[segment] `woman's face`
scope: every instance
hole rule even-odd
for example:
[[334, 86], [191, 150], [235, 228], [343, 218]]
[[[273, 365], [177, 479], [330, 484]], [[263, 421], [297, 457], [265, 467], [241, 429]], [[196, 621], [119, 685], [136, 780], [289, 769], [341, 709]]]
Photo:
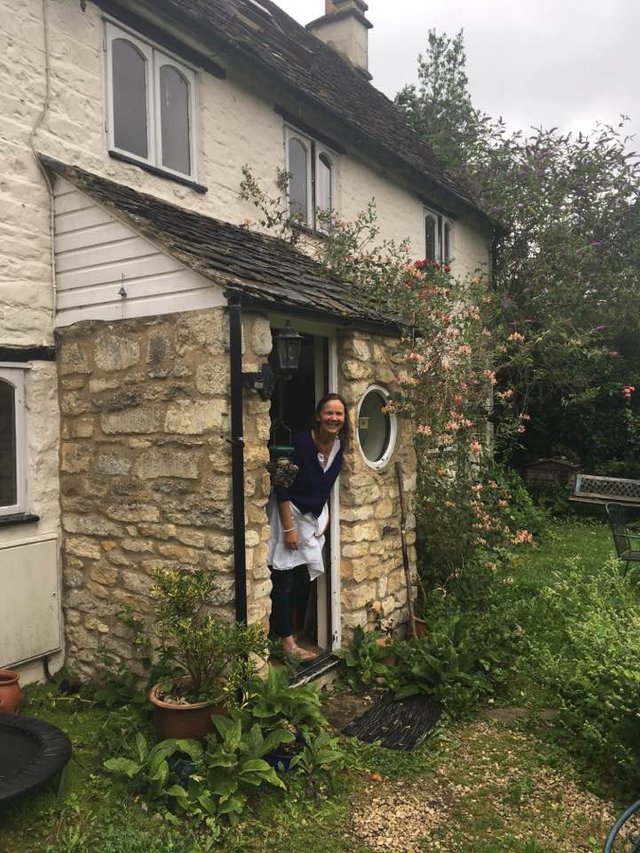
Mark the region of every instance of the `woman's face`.
[[320, 431], [333, 437], [337, 435], [345, 424], [345, 411], [344, 406], [340, 400], [330, 400], [324, 404], [317, 419]]

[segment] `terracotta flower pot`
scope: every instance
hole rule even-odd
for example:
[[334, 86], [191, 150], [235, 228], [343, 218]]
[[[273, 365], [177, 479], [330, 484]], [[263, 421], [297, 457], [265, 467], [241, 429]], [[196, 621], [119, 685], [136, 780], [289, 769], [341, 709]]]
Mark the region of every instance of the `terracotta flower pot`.
[[157, 735], [161, 740], [172, 739], [188, 739], [203, 740], [207, 734], [213, 733], [214, 726], [211, 718], [213, 714], [224, 714], [224, 706], [220, 703], [204, 702], [180, 704], [161, 698], [163, 691], [160, 684], [156, 684], [151, 689], [149, 698], [153, 707], [153, 720]]
[[[382, 659], [382, 663], [387, 666], [394, 666], [397, 662], [395, 654], [391, 653]], [[376, 639], [377, 645], [381, 647], [386, 649], [391, 644], [386, 637], [381, 637]]]
[[413, 637], [419, 638], [425, 636], [427, 632], [427, 622], [423, 619], [414, 615], [413, 620]]
[[0, 670], [0, 714], [5, 715], [12, 715], [18, 713], [23, 700], [23, 694], [18, 682], [20, 677], [18, 672], [11, 670]]

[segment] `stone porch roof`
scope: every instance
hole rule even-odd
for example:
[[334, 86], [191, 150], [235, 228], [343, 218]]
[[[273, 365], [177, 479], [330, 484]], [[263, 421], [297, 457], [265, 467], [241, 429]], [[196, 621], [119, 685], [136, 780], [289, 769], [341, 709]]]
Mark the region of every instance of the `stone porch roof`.
[[[161, 19], [205, 45], [224, 66], [230, 59], [283, 91], [293, 120], [312, 127], [324, 116], [341, 130], [338, 140], [374, 161], [384, 170], [402, 177], [426, 203], [439, 203], [452, 213], [471, 212], [490, 224], [489, 218], [438, 163], [431, 149], [419, 139], [392, 101], [370, 83], [362, 72], [297, 22], [270, 0], [114, 0], [94, 0], [98, 5], [115, 10], [120, 4], [159, 24]], [[317, 130], [327, 132], [322, 124]]]
[[39, 159], [49, 171], [59, 176], [109, 211], [120, 220], [190, 269], [228, 291], [240, 293], [247, 308], [252, 306], [324, 319], [364, 328], [373, 326], [392, 334], [398, 333], [398, 325], [372, 302], [325, 269], [318, 262], [285, 241], [191, 211], [41, 154]]

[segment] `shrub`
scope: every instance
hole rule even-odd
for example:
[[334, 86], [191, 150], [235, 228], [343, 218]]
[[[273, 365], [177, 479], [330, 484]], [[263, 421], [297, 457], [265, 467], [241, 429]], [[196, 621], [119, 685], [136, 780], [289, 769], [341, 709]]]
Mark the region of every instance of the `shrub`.
[[529, 618], [527, 649], [519, 664], [522, 673], [558, 701], [560, 722], [564, 730], [568, 744], [592, 763], [614, 772], [636, 786], [640, 779], [640, 616], [638, 591], [632, 578], [625, 575], [618, 560], [612, 559], [605, 564], [600, 572], [586, 573], [578, 557], [566, 562], [557, 574], [553, 584], [541, 589], [537, 600], [530, 602]]

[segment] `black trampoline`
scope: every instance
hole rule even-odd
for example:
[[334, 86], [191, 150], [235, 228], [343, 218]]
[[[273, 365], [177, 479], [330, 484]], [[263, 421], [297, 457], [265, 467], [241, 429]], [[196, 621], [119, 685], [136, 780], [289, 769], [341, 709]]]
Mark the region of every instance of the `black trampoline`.
[[66, 735], [54, 725], [28, 717], [11, 715], [0, 716], [0, 805], [39, 787], [59, 774], [61, 784], [63, 772], [71, 756], [72, 750], [71, 743]]

